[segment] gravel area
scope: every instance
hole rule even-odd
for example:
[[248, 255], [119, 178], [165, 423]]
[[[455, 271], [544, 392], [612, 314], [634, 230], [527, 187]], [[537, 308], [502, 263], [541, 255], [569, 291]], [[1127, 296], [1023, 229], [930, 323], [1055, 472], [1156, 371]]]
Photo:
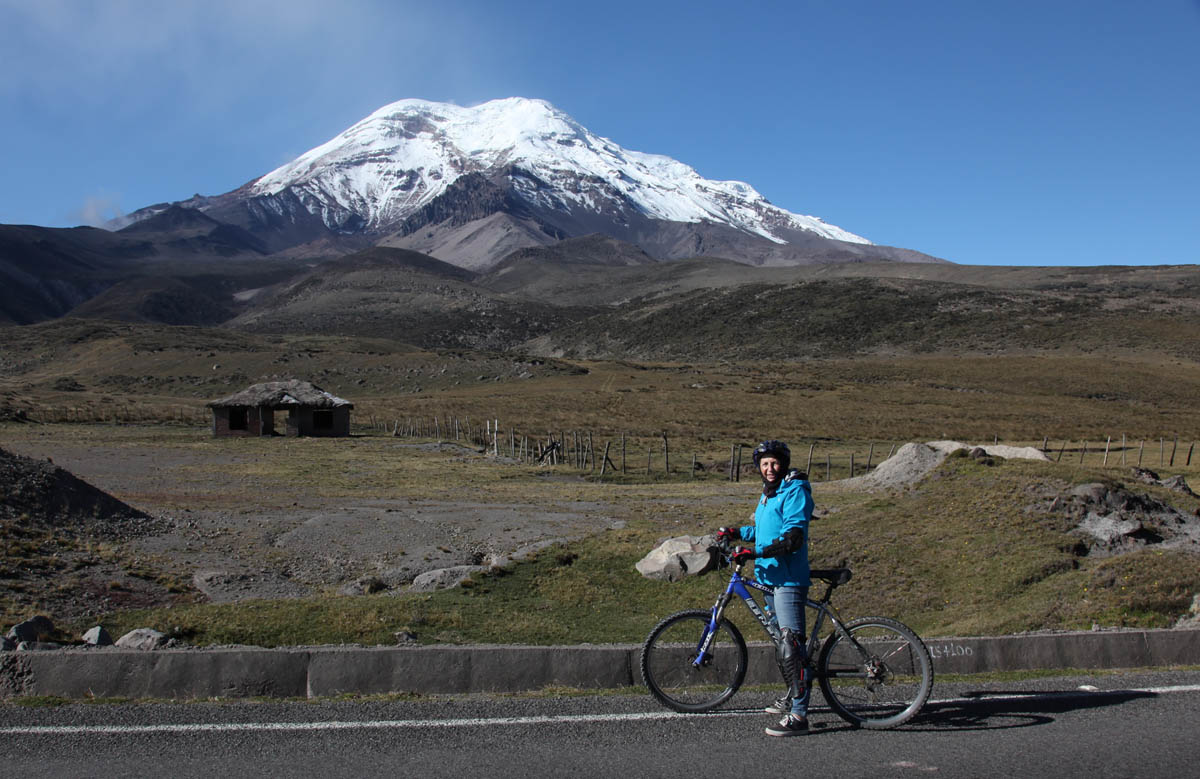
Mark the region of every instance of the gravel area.
[[[420, 573], [459, 566], [499, 564], [556, 541], [580, 537], [624, 524], [615, 507], [595, 503], [564, 501], [560, 506], [481, 500], [428, 501], [412, 499], [380, 500], [368, 494], [352, 499], [324, 499], [311, 490], [288, 495], [222, 490], [220, 483], [198, 483], [195, 473], [233, 473], [241, 462], [218, 451], [162, 447], [150, 452], [122, 445], [100, 446], [24, 436], [0, 443], [26, 475], [24, 482], [47, 488], [37, 495], [26, 489], [19, 507], [7, 513], [7, 521], [64, 527], [54, 471], [105, 507], [102, 517], [91, 504], [75, 512], [54, 558], [63, 564], [21, 574], [21, 590], [46, 605], [56, 621], [74, 619], [116, 608], [161, 604], [184, 598], [222, 602], [254, 598], [283, 598], [337, 592], [404, 591]], [[130, 505], [141, 521], [109, 517], [109, 506]], [[95, 551], [102, 540], [110, 552], [98, 558]], [[462, 457], [483, 457], [466, 448]]]

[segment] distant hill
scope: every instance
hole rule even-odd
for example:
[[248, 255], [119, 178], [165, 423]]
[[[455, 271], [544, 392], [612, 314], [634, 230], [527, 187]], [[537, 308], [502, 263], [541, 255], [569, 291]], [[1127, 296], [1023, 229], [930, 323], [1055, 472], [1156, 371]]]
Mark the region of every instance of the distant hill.
[[377, 247], [320, 265], [295, 278], [248, 311], [227, 323], [231, 327], [253, 331], [351, 335], [392, 338], [421, 346], [501, 350], [550, 331], [580, 316], [580, 312], [542, 303], [514, 301], [471, 283], [476, 274], [412, 251]]

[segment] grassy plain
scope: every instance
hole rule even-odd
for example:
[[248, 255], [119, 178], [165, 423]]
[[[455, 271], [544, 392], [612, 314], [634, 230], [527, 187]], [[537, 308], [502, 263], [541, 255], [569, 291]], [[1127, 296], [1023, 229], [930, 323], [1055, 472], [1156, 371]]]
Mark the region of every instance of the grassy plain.
[[[989, 467], [961, 457], [953, 459], [923, 483], [886, 495], [852, 494], [817, 485], [816, 499], [824, 514], [813, 526], [812, 557], [815, 565], [849, 564], [856, 576], [834, 599], [846, 615], [884, 614], [901, 618], [926, 636], [999, 634], [1042, 629], [1087, 629], [1093, 626], [1166, 627], [1185, 613], [1200, 585], [1200, 568], [1193, 553], [1147, 549], [1115, 558], [1080, 557], [1068, 522], [1047, 510], [1052, 500], [1076, 483], [1113, 478], [1113, 471], [1012, 461]], [[549, 502], [568, 500], [604, 501], [624, 505], [631, 517], [626, 527], [546, 549], [532, 560], [475, 577], [459, 589], [424, 594], [329, 597], [219, 605], [196, 604], [110, 615], [104, 622], [119, 631], [148, 624], [198, 643], [246, 643], [268, 645], [331, 643], [391, 644], [397, 631], [410, 631], [420, 642], [545, 644], [640, 641], [659, 618], [683, 608], [707, 608], [724, 583], [720, 572], [671, 584], [646, 580], [637, 574], [633, 564], [663, 537], [704, 533], [738, 518], [754, 499], [753, 489], [717, 483], [600, 484], [589, 480], [547, 480], [535, 469], [499, 464], [471, 478], [488, 489]], [[1158, 490], [1157, 495], [1193, 512], [1200, 502]], [[738, 608], [734, 618], [752, 636], [757, 631]]]
[[[455, 590], [430, 594], [337, 596], [222, 604], [200, 604], [170, 561], [138, 557], [119, 545], [95, 546], [94, 559], [176, 590], [172, 609], [115, 611], [103, 620], [113, 632], [148, 624], [200, 643], [392, 643], [395, 631], [408, 630], [424, 642], [507, 641], [525, 643], [640, 640], [659, 617], [681, 608], [708, 606], [720, 585], [714, 575], [670, 585], [643, 580], [632, 565], [662, 537], [709, 531], [749, 513], [755, 481], [728, 482], [730, 447], [770, 436], [788, 439], [802, 468], [811, 445], [820, 518], [813, 529], [813, 558], [818, 566], [848, 561], [856, 577], [835, 600], [847, 613], [896, 615], [929, 636], [1107, 625], [1166, 626], [1185, 613], [1200, 584], [1195, 555], [1149, 549], [1114, 558], [1080, 557], [1064, 520], [1048, 509], [1054, 495], [1086, 481], [1127, 481], [1135, 463], [1196, 482], [1200, 365], [1180, 352], [1096, 346], [947, 354], [877, 353], [775, 362], [727, 360], [672, 362], [572, 359], [417, 348], [386, 339], [241, 333], [227, 330], [59, 320], [7, 331], [0, 359], [0, 417], [34, 420], [0, 425], [0, 444], [40, 436], [74, 438], [83, 445], [141, 448], [150, 456], [235, 446], [245, 457], [236, 473], [183, 464], [169, 470], [182, 483], [171, 492], [136, 486], [121, 497], [140, 507], [182, 512], [193, 499], [220, 506], [222, 490], [259, 491], [262, 509], [286, 509], [286, 497], [300, 491], [326, 500], [392, 498], [451, 500], [468, 490], [505, 503], [606, 503], [626, 525], [560, 546]], [[285, 377], [304, 378], [355, 402], [355, 437], [341, 443], [280, 440], [217, 442], [207, 436], [205, 403], [259, 381]], [[477, 428], [498, 419], [503, 436], [591, 435], [596, 455], [626, 437], [626, 473], [599, 475], [562, 466], [551, 471], [502, 459], [466, 469], [446, 455], [414, 449], [397, 459], [390, 427], [435, 418]], [[859, 467], [907, 441], [939, 439], [1041, 446], [1044, 440], [1054, 463], [1004, 462], [991, 468], [955, 459], [922, 484], [885, 494], [846, 493], [823, 479], [848, 476], [851, 455]], [[62, 575], [60, 551], [80, 540], [6, 533], [4, 567]], [[10, 621], [39, 594], [24, 592], [2, 605]], [[1192, 497], [1156, 492], [1188, 513], [1198, 508]], [[663, 473], [662, 434], [669, 438], [672, 473]], [[693, 454], [704, 469], [690, 473]]]
[[[334, 595], [227, 603], [200, 603], [169, 560], [111, 545], [91, 549], [95, 557], [132, 575], [177, 588], [172, 607], [121, 609], [99, 619], [113, 634], [148, 625], [197, 644], [392, 644], [397, 631], [408, 631], [423, 643], [489, 642], [539, 644], [640, 641], [659, 618], [682, 608], [708, 608], [724, 581], [720, 573], [669, 583], [645, 580], [633, 565], [663, 537], [705, 533], [748, 516], [758, 488], [751, 480], [735, 484], [715, 475], [694, 479], [683, 473], [603, 481], [567, 466], [540, 468], [506, 460], [477, 458], [465, 466], [461, 457], [440, 450], [398, 446], [391, 435], [373, 434], [340, 441], [217, 440], [196, 427], [18, 425], [0, 425], [0, 445], [45, 440], [132, 449], [169, 467], [170, 491], [161, 493], [133, 486], [123, 499], [175, 515], [191, 506], [217, 506], [262, 494], [263, 509], [291, 501], [409, 498], [452, 501], [469, 492], [497, 501], [544, 507], [585, 504], [624, 520], [624, 526], [547, 548], [529, 560], [475, 576], [461, 588], [433, 593]], [[930, 476], [914, 485], [880, 493], [849, 492], [835, 482], [814, 485], [820, 516], [813, 524], [812, 558], [815, 566], [850, 565], [856, 576], [834, 599], [845, 615], [883, 614], [903, 619], [927, 636], [981, 634], [1104, 626], [1168, 626], [1185, 613], [1200, 585], [1200, 568], [1193, 553], [1147, 549], [1118, 557], [1081, 557], [1071, 519], [1052, 510], [1053, 501], [1079, 483], [1126, 481], [1129, 468], [1010, 460], [987, 466], [968, 458], [952, 458]], [[59, 547], [7, 538], [5, 567], [51, 565], [77, 539], [58, 537]], [[1129, 484], [1192, 514], [1200, 501], [1159, 488]], [[187, 463], [188, 454], [237, 453], [237, 469]], [[31, 601], [3, 603], [10, 621]], [[750, 634], [756, 630], [737, 609], [734, 616]], [[227, 547], [229, 555], [239, 552], [236, 532]], [[257, 519], [252, 512], [239, 521], [250, 527]], [[75, 635], [94, 621], [69, 626]]]

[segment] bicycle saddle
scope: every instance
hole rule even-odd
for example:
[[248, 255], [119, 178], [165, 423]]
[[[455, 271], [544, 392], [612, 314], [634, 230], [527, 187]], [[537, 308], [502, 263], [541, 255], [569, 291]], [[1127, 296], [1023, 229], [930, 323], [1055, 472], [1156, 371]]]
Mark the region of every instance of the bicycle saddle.
[[850, 569], [846, 568], [836, 568], [834, 569], [814, 569], [810, 570], [810, 577], [821, 579], [837, 586], [847, 583], [852, 578], [852, 573]]

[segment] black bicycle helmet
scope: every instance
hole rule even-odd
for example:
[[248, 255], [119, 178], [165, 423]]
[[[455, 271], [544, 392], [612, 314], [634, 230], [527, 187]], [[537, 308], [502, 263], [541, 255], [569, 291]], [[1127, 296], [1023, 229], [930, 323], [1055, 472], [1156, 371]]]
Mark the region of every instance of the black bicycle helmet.
[[767, 456], [775, 457], [780, 463], [782, 472], [786, 473], [790, 467], [790, 451], [787, 445], [781, 441], [772, 439], [764, 441], [754, 448], [753, 455], [753, 462], [758, 469], [761, 458]]

